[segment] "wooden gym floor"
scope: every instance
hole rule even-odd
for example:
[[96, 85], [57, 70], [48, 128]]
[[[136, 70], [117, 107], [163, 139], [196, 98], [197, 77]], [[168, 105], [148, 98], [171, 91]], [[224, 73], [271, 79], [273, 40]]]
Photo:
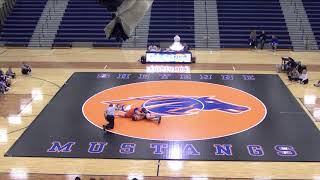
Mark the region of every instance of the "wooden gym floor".
[[[72, 179], [76, 176], [82, 176], [84, 180], [92, 177], [108, 179], [130, 179], [134, 177], [148, 179], [169, 179], [173, 177], [185, 177], [183, 179], [218, 179], [235, 178], [268, 179], [320, 179], [320, 163], [238, 162], [206, 161], [166, 161], [146, 160], [117, 160], [95, 159], [69, 159], [47, 158], [21, 158], [3, 157], [3, 155], [19, 137], [55, 94], [73, 72], [145, 72], [148, 67], [137, 62], [140, 56], [144, 54], [143, 50], [92, 49], [83, 48], [75, 49], [12, 49], [0, 48], [0, 67], [5, 71], [8, 65], [13, 65], [15, 71], [20, 74], [18, 67], [22, 61], [28, 62], [33, 68], [32, 76], [19, 76], [14, 80], [12, 88], [6, 95], [0, 97], [0, 179]], [[251, 73], [276, 74], [275, 65], [281, 63], [281, 56], [290, 56], [308, 66], [309, 85], [302, 85], [288, 81], [285, 74], [278, 74], [314, 121], [318, 128], [320, 128], [320, 122], [315, 122], [319, 119], [320, 89], [312, 86], [320, 77], [320, 52], [299, 52], [279, 51], [275, 53], [267, 50], [250, 51], [242, 50], [222, 50], [220, 51], [194, 51], [193, 53], [197, 58], [197, 63], [186, 67], [192, 73]]]

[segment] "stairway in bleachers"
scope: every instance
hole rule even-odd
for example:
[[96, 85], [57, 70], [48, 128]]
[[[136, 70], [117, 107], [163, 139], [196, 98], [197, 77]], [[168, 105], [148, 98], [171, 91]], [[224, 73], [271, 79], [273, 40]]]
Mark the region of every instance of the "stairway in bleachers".
[[88, 46], [103, 47], [121, 47], [121, 43], [116, 41], [112, 38], [111, 40], [107, 39], [104, 30], [105, 26], [111, 21], [111, 14], [106, 8], [99, 4], [97, 0], [70, 0], [67, 8], [62, 19], [58, 32], [54, 42], [55, 46], [66, 46], [70, 44], [75, 44], [88, 43]]
[[218, 14], [219, 19], [220, 39], [220, 44], [221, 48], [247, 48], [249, 35], [252, 30], [257, 30], [258, 34], [264, 29], [268, 36], [268, 40], [270, 40], [273, 34], [277, 36], [280, 44], [278, 48], [286, 48], [291, 49], [292, 47], [285, 20], [278, 0], [217, 0]]
[[62, 18], [66, 8], [69, 0], [48, 0], [46, 5], [40, 18], [29, 43], [28, 47], [44, 47], [51, 48], [52, 46], [58, 29]]
[[194, 0], [154, 0], [153, 5], [151, 11], [151, 16], [149, 30], [148, 44], [153, 42], [157, 44], [163, 43], [165, 44], [172, 43], [175, 35], [178, 34], [181, 38], [181, 42], [186, 42], [190, 47], [194, 47], [195, 42], [194, 29]]
[[27, 46], [30, 40], [40, 17], [47, 2], [47, 0], [17, 0], [14, 8], [5, 22], [5, 24], [1, 32], [0, 41], [4, 42], [5, 45]]
[[315, 37], [318, 44], [318, 47], [320, 47], [320, 1], [316, 0], [302, 0], [306, 11]]
[[310, 24], [302, 2], [301, 0], [279, 0], [285, 19], [290, 37], [292, 46], [293, 46], [294, 51], [316, 50], [318, 50], [318, 46], [316, 41]]
[[195, 25], [194, 30], [195, 28], [195, 48], [200, 49], [205, 49], [216, 50], [220, 48], [220, 43], [219, 26], [217, 8], [216, 0], [209, 0], [211, 1], [203, 0], [195, 0], [194, 3], [194, 10], [195, 18], [194, 16]]

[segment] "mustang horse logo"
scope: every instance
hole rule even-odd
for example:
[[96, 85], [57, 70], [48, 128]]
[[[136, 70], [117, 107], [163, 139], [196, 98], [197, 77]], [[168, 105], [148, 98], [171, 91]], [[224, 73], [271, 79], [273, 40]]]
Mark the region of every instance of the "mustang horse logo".
[[251, 108], [241, 105], [234, 104], [227, 102], [225, 102], [211, 96], [172, 96], [170, 95], [166, 96], [162, 96], [159, 95], [155, 96], [131, 97], [126, 99], [106, 101], [100, 102], [104, 104], [108, 104], [112, 103], [115, 104], [117, 108], [124, 111], [131, 108], [132, 106], [137, 107], [143, 107], [154, 113], [164, 116], [176, 116], [197, 114], [203, 111], [211, 111], [215, 110], [220, 111], [227, 113], [238, 114], [249, 111]]

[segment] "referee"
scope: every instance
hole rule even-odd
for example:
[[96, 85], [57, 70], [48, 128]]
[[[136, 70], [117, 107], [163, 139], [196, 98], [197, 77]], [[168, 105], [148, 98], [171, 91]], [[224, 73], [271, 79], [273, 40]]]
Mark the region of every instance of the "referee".
[[115, 108], [112, 103], [110, 103], [106, 110], [104, 115], [106, 120], [107, 121], [109, 122], [108, 125], [104, 125], [103, 128], [104, 132], [106, 128], [108, 131], [109, 129], [113, 129], [114, 127], [114, 122], [115, 116], [114, 118], [115, 112]]

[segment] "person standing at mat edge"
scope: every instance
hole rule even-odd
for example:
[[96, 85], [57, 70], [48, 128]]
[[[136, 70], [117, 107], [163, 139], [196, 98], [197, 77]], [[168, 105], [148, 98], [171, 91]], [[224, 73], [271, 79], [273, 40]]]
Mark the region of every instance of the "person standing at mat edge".
[[112, 103], [110, 103], [106, 110], [104, 115], [106, 120], [107, 122], [108, 120], [108, 124], [107, 125], [103, 125], [103, 129], [105, 132], [105, 129], [110, 130], [108, 129], [113, 129], [114, 127], [115, 112], [115, 108]]

